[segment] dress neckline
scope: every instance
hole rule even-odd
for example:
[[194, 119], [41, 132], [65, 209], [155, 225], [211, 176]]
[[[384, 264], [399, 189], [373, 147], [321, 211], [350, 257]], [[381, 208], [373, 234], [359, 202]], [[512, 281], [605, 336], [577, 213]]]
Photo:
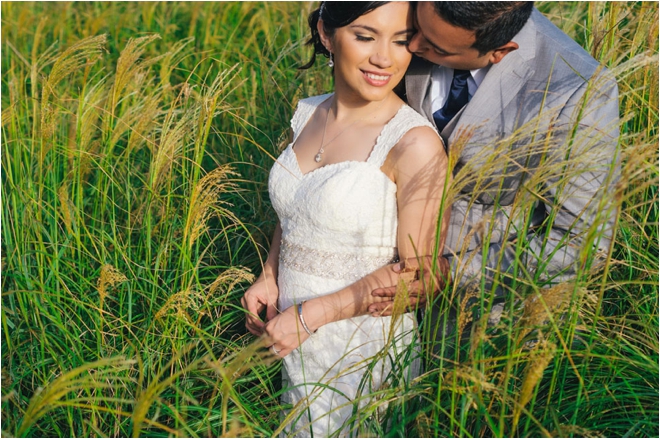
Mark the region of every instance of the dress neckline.
[[395, 113], [383, 126], [366, 160], [346, 160], [338, 162], [329, 163], [319, 167], [315, 168], [303, 173], [297, 154], [294, 149], [294, 146], [300, 134], [306, 127], [313, 115], [320, 106], [332, 97], [335, 93], [330, 93], [327, 98], [320, 102], [309, 114], [304, 121], [301, 129], [289, 145], [297, 171], [300, 175], [303, 178], [319, 170], [344, 164], [369, 163], [374, 154], [377, 150], [380, 144], [386, 129], [408, 105], [404, 103], [399, 107]]

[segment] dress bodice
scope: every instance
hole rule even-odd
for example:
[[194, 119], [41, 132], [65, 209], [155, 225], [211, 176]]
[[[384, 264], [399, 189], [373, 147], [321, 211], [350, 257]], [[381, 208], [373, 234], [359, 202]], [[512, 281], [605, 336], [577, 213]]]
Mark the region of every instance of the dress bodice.
[[[367, 160], [363, 161], [346, 161], [327, 165], [303, 174], [292, 146], [318, 106], [331, 95], [322, 95], [301, 100], [292, 120], [293, 140], [282, 153], [272, 168], [269, 180], [270, 199], [281, 221], [283, 249], [281, 257], [286, 262], [288, 249], [301, 247], [312, 248], [320, 255], [325, 254], [321, 275], [324, 271], [330, 277], [346, 277], [352, 269], [351, 262], [362, 265], [370, 272], [392, 259], [396, 254], [397, 210], [396, 185], [381, 169], [389, 152], [408, 130], [417, 126], [430, 126], [429, 122], [406, 105], [402, 105], [396, 114], [383, 128]], [[334, 254], [340, 266], [350, 268], [337, 271], [329, 259]], [[313, 269], [310, 255], [305, 255], [307, 269]]]

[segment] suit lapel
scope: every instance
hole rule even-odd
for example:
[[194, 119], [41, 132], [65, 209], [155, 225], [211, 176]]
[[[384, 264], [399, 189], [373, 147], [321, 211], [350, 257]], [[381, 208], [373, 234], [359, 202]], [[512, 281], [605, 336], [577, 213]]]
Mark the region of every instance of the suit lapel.
[[430, 105], [430, 99], [426, 99], [431, 81], [431, 72], [432, 64], [420, 58], [413, 56], [410, 66], [405, 76], [406, 89], [408, 104], [414, 109], [432, 122], [433, 122]]

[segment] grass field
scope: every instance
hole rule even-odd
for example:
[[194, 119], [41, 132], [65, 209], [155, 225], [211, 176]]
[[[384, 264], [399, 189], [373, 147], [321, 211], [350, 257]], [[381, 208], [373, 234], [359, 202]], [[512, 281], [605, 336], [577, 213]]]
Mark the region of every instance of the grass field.
[[[2, 2], [2, 436], [204, 436], [247, 437], [276, 435], [279, 427], [279, 366], [245, 330], [239, 298], [260, 270], [276, 220], [268, 200], [266, 184], [269, 169], [285, 141], [293, 109], [299, 98], [332, 90], [330, 71], [322, 64], [302, 73], [295, 68], [308, 60], [306, 17], [314, 3], [209, 2]], [[620, 90], [622, 181], [614, 195], [621, 206], [611, 260], [543, 310], [550, 323], [535, 322], [539, 343], [528, 349], [516, 342], [530, 329], [512, 317], [501, 331], [474, 333], [467, 353], [453, 368], [433, 367], [409, 386], [386, 389], [357, 417], [361, 435], [431, 437], [464, 436], [658, 437], [659, 432], [658, 251], [658, 4], [654, 2], [538, 3], [538, 8], [616, 74]], [[388, 400], [387, 411], [376, 412]]]

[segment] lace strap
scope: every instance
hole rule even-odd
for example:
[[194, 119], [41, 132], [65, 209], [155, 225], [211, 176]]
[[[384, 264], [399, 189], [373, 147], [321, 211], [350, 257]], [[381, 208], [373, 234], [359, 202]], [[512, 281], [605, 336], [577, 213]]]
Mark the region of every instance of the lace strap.
[[293, 133], [293, 142], [295, 142], [300, 133], [304, 128], [318, 106], [326, 100], [331, 94], [326, 94], [322, 95], [314, 96], [299, 100], [297, 107], [291, 120], [291, 126]]
[[401, 139], [409, 130], [421, 126], [427, 126], [434, 129], [433, 125], [424, 117], [408, 106], [404, 105], [389, 122], [385, 125], [378, 138], [371, 154], [367, 161], [379, 167], [383, 165], [390, 151]]

